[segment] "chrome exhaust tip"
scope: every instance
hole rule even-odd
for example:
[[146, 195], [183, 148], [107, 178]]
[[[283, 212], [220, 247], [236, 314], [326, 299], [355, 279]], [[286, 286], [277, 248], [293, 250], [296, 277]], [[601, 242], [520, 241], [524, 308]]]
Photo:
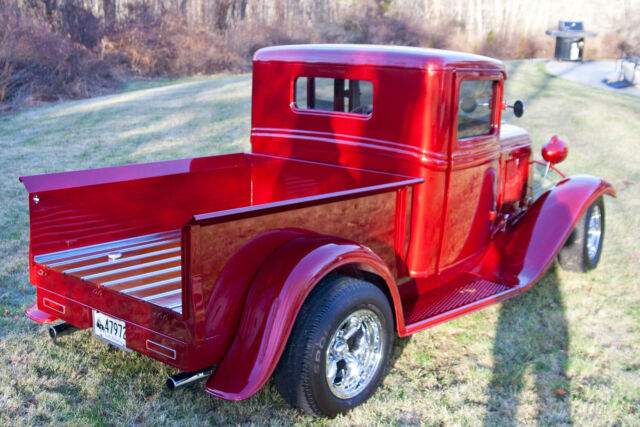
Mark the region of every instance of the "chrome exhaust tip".
[[178, 388], [181, 388], [188, 385], [201, 380], [205, 379], [210, 376], [213, 372], [213, 368], [207, 368], [200, 371], [195, 372], [191, 373], [187, 372], [182, 372], [167, 378], [166, 384], [168, 391], [173, 391]]
[[65, 322], [57, 325], [52, 326], [48, 329], [48, 333], [51, 339], [55, 341], [58, 337], [70, 334], [80, 329], [69, 323]]

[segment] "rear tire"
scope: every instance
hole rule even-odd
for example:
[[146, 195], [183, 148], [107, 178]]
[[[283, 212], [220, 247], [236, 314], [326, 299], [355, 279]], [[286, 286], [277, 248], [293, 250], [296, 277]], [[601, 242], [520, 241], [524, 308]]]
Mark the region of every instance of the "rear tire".
[[294, 325], [285, 350], [274, 373], [275, 385], [281, 396], [291, 405], [313, 415], [331, 417], [349, 410], [361, 404], [371, 397], [382, 381], [389, 359], [393, 342], [393, 314], [385, 294], [376, 286], [368, 282], [345, 276], [333, 275], [328, 277], [313, 290], [303, 305]]
[[558, 260], [563, 269], [570, 271], [585, 272], [596, 268], [599, 262], [601, 256], [605, 229], [605, 216], [604, 201], [601, 196], [591, 205], [580, 219], [563, 247], [558, 255]]

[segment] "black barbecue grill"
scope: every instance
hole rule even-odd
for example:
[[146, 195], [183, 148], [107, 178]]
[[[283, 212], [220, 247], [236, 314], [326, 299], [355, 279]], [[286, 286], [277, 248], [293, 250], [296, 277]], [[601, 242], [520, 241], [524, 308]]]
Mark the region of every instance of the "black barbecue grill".
[[590, 37], [594, 37], [598, 34], [594, 32], [585, 31], [582, 22], [578, 21], [559, 21], [558, 26], [558, 30], [547, 30], [546, 35], [556, 36], [555, 55], [555, 59], [559, 60], [576, 61], [583, 61], [585, 38]]

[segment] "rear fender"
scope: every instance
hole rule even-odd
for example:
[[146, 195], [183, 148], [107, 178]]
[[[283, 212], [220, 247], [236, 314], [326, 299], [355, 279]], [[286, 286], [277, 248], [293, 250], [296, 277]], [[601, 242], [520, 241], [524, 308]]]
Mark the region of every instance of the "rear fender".
[[576, 175], [561, 181], [545, 193], [530, 207], [525, 215], [508, 231], [497, 235], [491, 244], [482, 263], [482, 275], [496, 277], [500, 280], [518, 285], [522, 292], [532, 285], [543, 275], [570, 235], [577, 222], [594, 201], [605, 194], [615, 196], [615, 191], [611, 185], [602, 179], [587, 175]]
[[206, 309], [201, 311], [205, 317], [202, 326], [205, 331], [200, 334], [208, 337], [225, 333], [229, 333], [229, 340], [222, 344], [228, 346], [232, 340], [233, 332], [236, 328], [241, 317], [243, 309], [243, 304], [253, 281], [260, 268], [278, 248], [284, 245], [288, 242], [301, 236], [310, 234], [309, 230], [291, 229], [276, 229], [268, 231], [252, 239], [243, 245], [227, 262], [217, 278], [211, 294], [207, 301]]
[[37, 302], [35, 302], [26, 309], [25, 314], [26, 317], [38, 323], [50, 323], [58, 319], [58, 317], [39, 310], [37, 306]]
[[206, 391], [215, 396], [228, 400], [240, 400], [248, 398], [260, 390], [272, 374], [284, 349], [299, 310], [309, 293], [327, 274], [342, 266], [349, 264], [363, 264], [368, 266], [386, 282], [396, 310], [396, 317], [399, 323], [403, 320], [398, 291], [389, 270], [382, 260], [368, 249], [355, 243], [330, 237], [317, 235], [307, 235], [294, 239], [275, 251], [260, 269], [251, 285], [240, 322], [233, 341], [226, 355], [206, 384]]

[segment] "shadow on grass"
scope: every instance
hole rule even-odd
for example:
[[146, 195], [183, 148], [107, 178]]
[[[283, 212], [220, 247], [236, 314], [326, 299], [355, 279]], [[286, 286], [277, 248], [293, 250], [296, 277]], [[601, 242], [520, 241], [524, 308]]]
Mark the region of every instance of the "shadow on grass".
[[[519, 409], [524, 412], [535, 411], [531, 416], [536, 418], [537, 423], [544, 425], [572, 424], [569, 391], [570, 381], [566, 375], [569, 341], [568, 326], [555, 262], [545, 276], [531, 290], [520, 297], [506, 301], [501, 307], [493, 350], [494, 365], [492, 379], [488, 392], [488, 404], [484, 422], [484, 426], [503, 425], [517, 425], [517, 413]], [[528, 402], [535, 401], [535, 408], [530, 408], [519, 400]], [[532, 389], [536, 397], [523, 396]], [[532, 376], [533, 384], [529, 380]]]
[[397, 362], [401, 360], [403, 356], [406, 347], [411, 341], [412, 336], [402, 337], [395, 336], [393, 347], [390, 359], [387, 369], [387, 373], [396, 366]]

